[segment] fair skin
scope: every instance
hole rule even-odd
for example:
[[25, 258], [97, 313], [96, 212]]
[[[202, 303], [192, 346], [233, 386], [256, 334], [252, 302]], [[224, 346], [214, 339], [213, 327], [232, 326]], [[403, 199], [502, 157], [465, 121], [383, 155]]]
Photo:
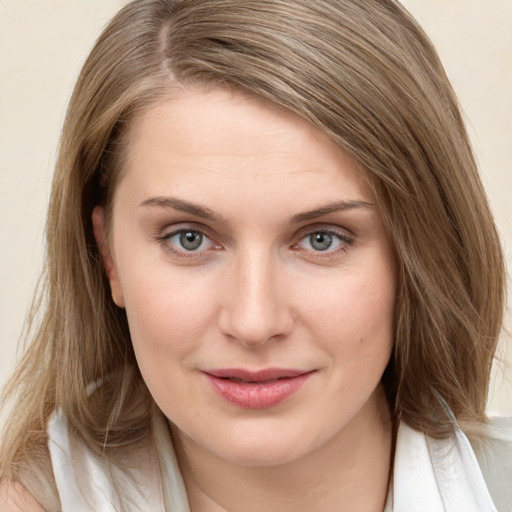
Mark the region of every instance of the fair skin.
[[[129, 135], [127, 160], [114, 199], [112, 220], [106, 240], [103, 210], [96, 207], [93, 221], [116, 304], [126, 309], [138, 365], [151, 393], [170, 424], [193, 512], [358, 510], [364, 512], [384, 509], [391, 453], [391, 423], [388, 407], [379, 383], [391, 353], [396, 280], [393, 253], [371, 190], [354, 164], [326, 136], [296, 116], [230, 91], [174, 90], [172, 97], [136, 118]], [[294, 373], [288, 380], [277, 382], [276, 371]]]
[[382, 511], [385, 503], [391, 454], [392, 424], [380, 380], [391, 354], [396, 283], [394, 256], [372, 193], [353, 161], [340, 151], [326, 136], [296, 116], [233, 92], [176, 89], [171, 98], [140, 115], [130, 128], [127, 157], [114, 198], [113, 213], [107, 236], [103, 210], [97, 206], [93, 214], [94, 228], [116, 304], [126, 310], [138, 364], [153, 398], [169, 420], [192, 512], [269, 512]]
[[16, 482], [6, 481], [2, 481], [0, 484], [0, 512], [45, 512], [41, 506], [27, 490], [20, 484]]
[[378, 512], [384, 508], [391, 456], [391, 416], [379, 381], [391, 355], [396, 281], [393, 253], [371, 191], [352, 160], [342, 153], [325, 135], [295, 116], [233, 92], [215, 90], [175, 90], [171, 98], [140, 115], [130, 128], [127, 157], [114, 198], [113, 213], [107, 236], [103, 210], [97, 206], [93, 214], [94, 229], [117, 306], [125, 308], [139, 368], [155, 401], [168, 417], [192, 512], [310, 512], [341, 511]]

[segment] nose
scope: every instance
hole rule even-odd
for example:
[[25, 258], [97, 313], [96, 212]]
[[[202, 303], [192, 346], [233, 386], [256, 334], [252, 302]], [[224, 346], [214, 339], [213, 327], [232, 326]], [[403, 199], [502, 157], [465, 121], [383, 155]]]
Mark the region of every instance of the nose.
[[283, 339], [290, 334], [294, 321], [286, 285], [282, 286], [285, 279], [277, 257], [252, 251], [248, 251], [233, 261], [223, 288], [225, 292], [221, 299], [222, 305], [219, 321], [219, 327], [222, 333], [247, 347], [257, 347], [263, 345], [271, 340]]

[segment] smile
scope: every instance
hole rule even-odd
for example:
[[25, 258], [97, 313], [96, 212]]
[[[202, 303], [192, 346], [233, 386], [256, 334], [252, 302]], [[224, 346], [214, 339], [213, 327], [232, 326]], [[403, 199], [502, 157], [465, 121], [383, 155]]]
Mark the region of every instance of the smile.
[[204, 372], [214, 389], [219, 395], [230, 403], [239, 407], [249, 409], [266, 409], [280, 404], [300, 390], [303, 385], [315, 371], [306, 371], [283, 369], [270, 369], [254, 372], [241, 369], [224, 369], [222, 370], [213, 370]]

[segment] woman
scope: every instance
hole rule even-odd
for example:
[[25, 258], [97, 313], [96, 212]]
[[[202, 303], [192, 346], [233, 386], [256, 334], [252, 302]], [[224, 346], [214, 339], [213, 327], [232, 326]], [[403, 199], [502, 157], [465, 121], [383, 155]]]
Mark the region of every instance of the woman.
[[136, 0], [121, 10], [100, 37], [82, 71], [71, 100], [61, 142], [48, 218], [48, 260], [42, 322], [8, 391], [16, 404], [3, 438], [0, 476], [5, 510], [227, 510], [490, 511], [511, 509], [509, 447], [487, 423], [485, 408], [491, 364], [501, 326], [504, 300], [504, 273], [501, 249], [454, 95], [431, 43], [404, 9], [394, 1], [307, 0]]

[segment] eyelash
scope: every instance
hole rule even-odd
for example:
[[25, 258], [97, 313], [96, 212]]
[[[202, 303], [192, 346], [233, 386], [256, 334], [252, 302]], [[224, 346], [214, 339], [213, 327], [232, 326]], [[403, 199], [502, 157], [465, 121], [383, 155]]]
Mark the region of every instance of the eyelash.
[[213, 238], [208, 231], [201, 227], [190, 225], [176, 226], [172, 231], [159, 234], [155, 237], [156, 241], [167, 251], [180, 258], [197, 259], [205, 256], [204, 251], [193, 251], [195, 250], [188, 251], [184, 249], [176, 249], [170, 241], [173, 237], [187, 233], [192, 233], [201, 235], [203, 238], [201, 245], [203, 243], [205, 238], [211, 241], [214, 250], [220, 250], [222, 249], [221, 245], [213, 241]]
[[[222, 246], [215, 242], [209, 231], [199, 226], [187, 225], [175, 227], [172, 231], [156, 235], [155, 239], [165, 250], [180, 258], [196, 259], [206, 257], [205, 252], [222, 250]], [[313, 258], [327, 258], [341, 252], [346, 252], [353, 243], [353, 238], [343, 231], [335, 229], [331, 227], [313, 226], [309, 226], [302, 230], [294, 237], [294, 241], [290, 246], [291, 250], [300, 251], [300, 243], [315, 235], [328, 235], [339, 242], [339, 246], [333, 249], [328, 247], [324, 250], [304, 250], [309, 253], [308, 257]], [[209, 240], [212, 247], [206, 250], [194, 250], [178, 249], [169, 241], [174, 237], [187, 233], [194, 233], [202, 236], [201, 245], [204, 243], [204, 239]]]
[[329, 247], [324, 250], [307, 250], [309, 258], [328, 258], [336, 255], [341, 252], [346, 252], [353, 243], [353, 239], [346, 232], [330, 227], [314, 226], [316, 227], [309, 227], [299, 232], [296, 238], [297, 242], [293, 242], [292, 249], [300, 250], [299, 244], [304, 241], [309, 239], [311, 243], [311, 238], [315, 235], [328, 235], [339, 242], [338, 246], [334, 248]]

